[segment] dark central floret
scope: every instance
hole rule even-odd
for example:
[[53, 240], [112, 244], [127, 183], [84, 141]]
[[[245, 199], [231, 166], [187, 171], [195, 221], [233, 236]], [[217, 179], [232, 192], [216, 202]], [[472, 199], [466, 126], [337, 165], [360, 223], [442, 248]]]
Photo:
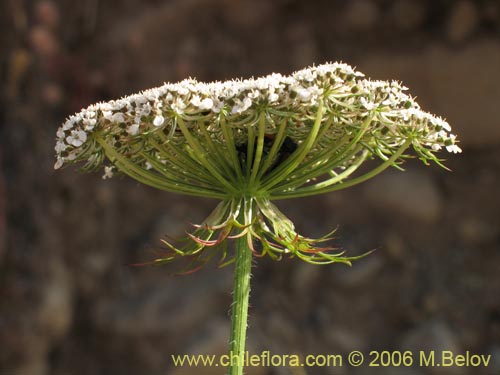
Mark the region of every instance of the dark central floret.
[[[268, 169], [264, 174], [265, 176], [286, 160], [287, 160], [290, 155], [298, 148], [298, 144], [291, 138], [287, 136], [284, 139], [272, 163]], [[249, 143], [246, 142], [235, 145], [241, 167], [243, 168], [247, 165], [248, 145]], [[266, 134], [264, 138], [263, 149], [262, 153], [264, 158], [268, 156], [275, 141], [275, 134]], [[254, 143], [254, 149], [252, 153], [254, 156], [256, 151], [257, 143], [257, 136]]]

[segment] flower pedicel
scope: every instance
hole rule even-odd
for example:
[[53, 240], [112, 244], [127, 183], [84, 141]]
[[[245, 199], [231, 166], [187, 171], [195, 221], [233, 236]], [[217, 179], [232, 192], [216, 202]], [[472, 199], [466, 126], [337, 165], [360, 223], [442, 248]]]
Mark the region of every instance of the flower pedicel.
[[[311, 196], [346, 188], [365, 181], [392, 166], [398, 168], [411, 151], [426, 164], [433, 162], [443, 166], [434, 153], [444, 148], [453, 153], [460, 152], [448, 123], [442, 119], [423, 111], [398, 82], [371, 81], [345, 63], [331, 63], [303, 69], [288, 76], [273, 74], [261, 78], [208, 83], [188, 79], [176, 84], [168, 84], [117, 100], [92, 105], [67, 119], [58, 132], [56, 169], [68, 164], [84, 162], [83, 171], [93, 171], [104, 165], [104, 179], [120, 172], [154, 188], [190, 195], [220, 199], [220, 203], [208, 218], [189, 235], [186, 242], [176, 247], [165, 241], [169, 251], [155, 263], [162, 263], [187, 256], [192, 265], [203, 264], [220, 251], [220, 265], [236, 261], [231, 352], [240, 356], [244, 349], [251, 257], [267, 255], [277, 260], [288, 254], [314, 264], [341, 262], [348, 264], [358, 257], [348, 257], [332, 248], [318, 246], [329, 238], [310, 239], [296, 233], [293, 223], [272, 204], [272, 200]], [[358, 168], [368, 159], [378, 160], [370, 170], [359, 173]], [[228, 256], [226, 238], [236, 238], [236, 250]], [[241, 374], [241, 365], [230, 366], [230, 374]]]

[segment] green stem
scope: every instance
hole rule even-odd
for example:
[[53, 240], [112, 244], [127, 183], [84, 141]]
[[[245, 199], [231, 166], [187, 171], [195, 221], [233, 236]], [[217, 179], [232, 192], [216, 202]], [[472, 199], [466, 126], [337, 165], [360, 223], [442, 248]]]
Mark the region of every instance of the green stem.
[[236, 176], [238, 181], [240, 182], [244, 180], [239, 159], [237, 153], [234, 141], [233, 131], [226, 122], [225, 117], [220, 115], [220, 125], [225, 142], [227, 145], [227, 150], [233, 166], [233, 168], [236, 172]]
[[324, 113], [323, 112], [323, 103], [321, 100], [318, 105], [316, 117], [313, 125], [306, 140], [302, 143], [292, 155], [264, 178], [262, 183], [261, 190], [265, 191], [270, 189], [289, 176], [300, 164], [304, 160], [316, 141], [322, 122]]
[[182, 119], [183, 118], [177, 117], [177, 123], [188, 143], [196, 154], [197, 160], [200, 164], [206, 168], [217, 180], [219, 182], [227, 188], [229, 192], [234, 192], [234, 188], [231, 182], [227, 180], [219, 172], [216, 167], [218, 163], [213, 163], [206, 151], [201, 145], [198, 141], [190, 132], [188, 128]]
[[281, 199], [297, 198], [341, 190], [351, 186], [353, 186], [363, 182], [379, 174], [391, 166], [394, 166], [396, 161], [412, 143], [413, 139], [408, 139], [391, 157], [374, 169], [362, 175], [352, 179], [329, 186], [328, 184], [328, 180], [317, 184], [298, 189], [293, 191], [272, 195], [272, 199], [276, 200]]
[[259, 128], [255, 156], [253, 159], [253, 166], [251, 172], [249, 186], [253, 186], [256, 177], [259, 170], [260, 165], [263, 153], [264, 140], [265, 134], [265, 126], [266, 116], [264, 111], [259, 116]]
[[[243, 360], [245, 352], [245, 347], [248, 315], [252, 254], [248, 241], [248, 237], [246, 235], [236, 239], [236, 248], [233, 292], [232, 319], [230, 343], [230, 357], [231, 363], [229, 368], [228, 375], [243, 375]], [[246, 216], [244, 212], [239, 217]]]

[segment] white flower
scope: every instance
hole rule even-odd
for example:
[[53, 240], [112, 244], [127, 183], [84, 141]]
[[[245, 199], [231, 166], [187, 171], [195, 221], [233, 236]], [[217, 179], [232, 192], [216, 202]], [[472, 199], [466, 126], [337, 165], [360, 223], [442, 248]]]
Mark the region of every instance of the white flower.
[[270, 103], [276, 102], [279, 98], [279, 95], [278, 94], [274, 92], [270, 92], [268, 95], [268, 99]]
[[206, 98], [202, 100], [201, 104], [200, 109], [204, 110], [208, 110], [212, 108], [214, 104], [213, 100], [210, 98]]
[[111, 116], [109, 118], [110, 121], [115, 122], [121, 123], [125, 121], [125, 118], [123, 114], [124, 113], [118, 112], [116, 113], [115, 113]]
[[322, 94], [323, 90], [316, 85], [313, 85], [306, 88], [300, 85], [293, 88], [295, 89], [293, 89], [297, 94], [297, 95], [301, 102], [305, 103], [309, 102], [314, 105], [316, 102], [317, 97]]
[[410, 108], [408, 109], [402, 110], [401, 113], [403, 120], [407, 122], [408, 121], [413, 117], [419, 120], [423, 120], [424, 118], [424, 114], [419, 110], [415, 108]]
[[60, 141], [57, 141], [55, 148], [56, 153], [60, 154], [62, 151], [66, 150], [67, 146], [63, 141], [59, 140]]
[[449, 138], [446, 143], [446, 150], [451, 153], [460, 153], [462, 152], [461, 148], [457, 145], [455, 143], [456, 135], [450, 133]]
[[332, 72], [334, 70], [332, 66], [333, 65], [328, 64], [324, 64], [317, 67], [316, 69], [319, 74], [323, 76], [327, 74]]
[[134, 124], [130, 126], [129, 127], [127, 130], [128, 134], [132, 135], [133, 136], [138, 134], [139, 128], [139, 124]]
[[215, 102], [213, 107], [212, 110], [215, 113], [219, 113], [223, 107], [224, 106], [224, 102], [222, 101], [219, 101]]
[[56, 170], [61, 168], [64, 163], [63, 159], [61, 158], [57, 158], [56, 163], [54, 165], [54, 169]]
[[92, 131], [95, 126], [97, 121], [95, 121], [97, 120], [93, 118], [91, 119], [84, 119], [83, 121], [84, 129], [87, 131]]
[[153, 125], [157, 127], [161, 126], [164, 122], [165, 121], [164, 117], [160, 114], [161, 115], [156, 115], [153, 121]]
[[296, 79], [301, 80], [307, 81], [308, 82], [312, 82], [316, 77], [316, 72], [312, 69], [305, 69], [300, 71], [295, 74]]
[[[87, 137], [105, 137], [111, 146], [126, 145], [130, 138], [142, 134], [146, 137], [164, 134], [150, 131], [152, 126], [159, 128], [174, 121], [175, 117], [182, 118], [195, 135], [202, 120], [212, 136], [214, 142], [223, 142], [220, 126], [223, 120], [238, 122], [236, 134], [240, 142], [247, 128], [255, 125], [254, 120], [259, 111], [268, 111], [270, 121], [266, 123], [265, 134], [274, 132], [280, 116], [290, 114], [297, 126], [289, 129], [298, 140], [307, 133], [311, 113], [317, 109], [318, 103], [323, 102], [324, 116], [334, 116], [336, 123], [347, 125], [365, 120], [367, 112], [374, 112], [373, 124], [367, 124], [366, 135], [374, 134], [389, 145], [395, 146], [411, 132], [415, 135], [424, 147], [433, 152], [442, 149], [455, 153], [462, 151], [455, 144], [455, 136], [450, 134], [450, 125], [444, 120], [421, 110], [417, 103], [403, 91], [407, 89], [397, 82], [379, 81], [358, 78], [364, 75], [345, 64], [331, 63], [303, 69], [288, 76], [273, 74], [261, 78], [239, 79], [224, 82], [202, 83], [189, 79], [176, 84], [167, 84], [121, 99], [93, 105], [68, 118], [58, 130], [55, 149], [58, 159], [57, 165], [98, 155], [101, 149], [98, 141], [88, 145], [94, 149], [84, 153], [77, 149], [87, 142]], [[340, 136], [333, 125], [324, 135], [334, 139]], [[167, 136], [181, 142], [182, 132], [171, 131]], [[145, 168], [149, 165], [143, 160], [141, 166]], [[98, 164], [101, 159], [89, 160]], [[380, 130], [389, 129], [389, 133]]]
[[248, 109], [252, 104], [252, 100], [248, 97], [246, 97], [242, 100], [237, 99], [235, 104], [232, 109], [232, 113], [234, 114], [238, 113], [239, 114], [243, 112]]
[[201, 101], [199, 95], [194, 95], [190, 102], [193, 105], [201, 110], [211, 110], [214, 105], [214, 101], [210, 98], [206, 98], [202, 100]]
[[186, 82], [184, 80], [182, 83], [178, 85], [177, 86], [177, 91], [179, 94], [184, 96], [188, 94], [190, 90], [189, 85], [187, 87], [181, 84], [186, 84]]
[[137, 105], [141, 105], [146, 103], [148, 99], [143, 95], [139, 94], [138, 94], [136, 95], [135, 95], [131, 98]]
[[[439, 126], [445, 130], [449, 132], [450, 130], [451, 132], [451, 127], [446, 121], [439, 117], [435, 117], [437, 118], [434, 118], [434, 122]], [[455, 136], [453, 136], [453, 139], [455, 139]]]
[[174, 112], [178, 114], [183, 114], [186, 107], [187, 106], [185, 102], [179, 97], [177, 97], [175, 101], [171, 106]]
[[73, 130], [70, 136], [66, 137], [66, 141], [67, 143], [76, 147], [80, 147], [87, 139], [87, 133], [81, 130]]
[[363, 96], [362, 98], [361, 96], [360, 101], [364, 108], [365, 108], [370, 111], [378, 107], [378, 104], [374, 102], [368, 102]]
[[104, 169], [104, 176], [103, 174], [102, 179], [109, 179], [113, 177], [114, 173], [113, 174], [114, 167], [110, 166], [105, 166]]
[[312, 94], [313, 98], [315, 98], [319, 96], [323, 93], [323, 89], [318, 87], [317, 85], [313, 85], [308, 88], [308, 91]]
[[96, 115], [96, 113], [93, 107], [91, 106], [82, 111], [82, 115], [87, 119], [90, 119], [95, 117]]
[[190, 101], [190, 102], [193, 106], [198, 107], [201, 105], [201, 100], [199, 96], [200, 95], [194, 95]]
[[150, 103], [148, 102], [138, 109], [135, 111], [137, 111], [139, 116], [147, 116], [151, 113], [152, 107]]
[[451, 153], [461, 153], [462, 151], [462, 150], [458, 145], [454, 144], [453, 145], [447, 146], [446, 147], [447, 151]]
[[62, 129], [65, 130], [69, 130], [73, 128], [74, 127], [74, 123], [73, 119], [69, 119], [62, 125]]
[[304, 102], [310, 101], [312, 94], [310, 91], [302, 87], [299, 87], [297, 90], [297, 94], [301, 101]]
[[251, 99], [255, 99], [259, 98], [260, 94], [259, 90], [252, 90], [246, 95]]

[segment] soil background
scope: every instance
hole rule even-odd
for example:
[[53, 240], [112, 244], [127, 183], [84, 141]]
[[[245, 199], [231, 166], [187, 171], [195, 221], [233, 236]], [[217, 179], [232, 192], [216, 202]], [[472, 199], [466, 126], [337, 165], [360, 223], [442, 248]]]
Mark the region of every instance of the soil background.
[[409, 160], [405, 173], [391, 170], [360, 186], [323, 196], [280, 202], [279, 207], [294, 220], [302, 234], [318, 237], [338, 225], [336, 243], [353, 255], [376, 248], [376, 252], [349, 268], [342, 265], [315, 267], [296, 260], [256, 260], [253, 273], [248, 348], [253, 353], [269, 350], [275, 354], [346, 354], [352, 350], [369, 351], [446, 350], [493, 355], [488, 368], [410, 368], [330, 367], [302, 368], [274, 367], [247, 368], [248, 375], [359, 374], [500, 374], [500, 72], [500, 5], [499, 1], [403, 0], [302, 1], [294, 0], [100, 0], [2, 0], [0, 6], [0, 375], [223, 374], [220, 368], [175, 368], [169, 355], [189, 353], [223, 354], [227, 349], [232, 268], [218, 269], [211, 265], [190, 276], [174, 277], [170, 268], [133, 267], [129, 264], [150, 259], [151, 251], [165, 234], [180, 235], [194, 222], [201, 222], [216, 203], [155, 191], [126, 178], [103, 181], [98, 174], [82, 175], [73, 168], [53, 172], [55, 132], [65, 117], [90, 104], [192, 76], [200, 80], [220, 80], [279, 72], [286, 74], [306, 66], [331, 61], [345, 61], [374, 79], [401, 79], [425, 110], [447, 117], [457, 134], [464, 153], [445, 156], [451, 172]]

